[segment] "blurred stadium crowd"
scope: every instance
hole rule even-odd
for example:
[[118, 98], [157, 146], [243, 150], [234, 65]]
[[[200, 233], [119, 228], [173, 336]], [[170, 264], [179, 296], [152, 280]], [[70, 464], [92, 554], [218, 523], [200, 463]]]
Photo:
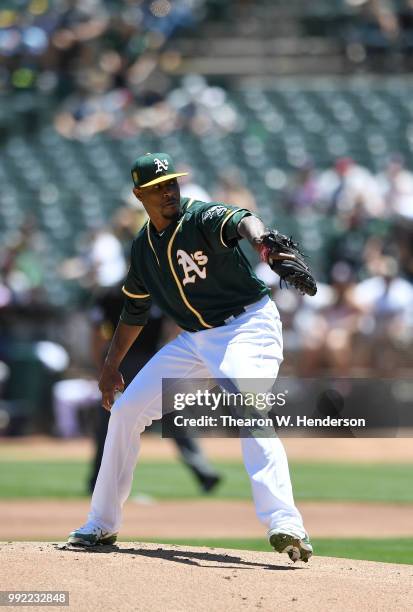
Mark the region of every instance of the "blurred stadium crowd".
[[[305, 3], [193, 0], [8, 0], [0, 6], [0, 140], [2, 147], [0, 209], [1, 246], [0, 251], [0, 414], [37, 414], [30, 426], [41, 430], [49, 428], [53, 384], [64, 378], [94, 379], [96, 375], [96, 342], [106, 343], [112, 333], [107, 308], [119, 308], [119, 287], [127, 269], [130, 243], [146, 216], [131, 194], [129, 168], [134, 158], [144, 150], [167, 150], [191, 174], [182, 184], [183, 194], [203, 200], [230, 202], [258, 212], [268, 224], [299, 239], [321, 284], [316, 298], [307, 299], [279, 287], [276, 275], [253, 259], [257, 272], [272, 288], [284, 325], [285, 355], [284, 374], [354, 376], [411, 377], [413, 333], [413, 84], [407, 76], [373, 76], [370, 70], [404, 71], [413, 42], [413, 5], [412, 1], [336, 0]], [[249, 23], [248, 37], [258, 35], [264, 8], [286, 14], [288, 3], [290, 38], [303, 34], [311, 40], [337, 36], [342, 56], [350, 60], [358, 77], [282, 77], [270, 81], [253, 76], [235, 81], [215, 75], [184, 74], [188, 40], [210, 36], [216, 25], [242, 32]], [[163, 321], [157, 342], [162, 343], [178, 332], [170, 322]], [[13, 432], [6, 417], [0, 419], [0, 431]]]
[[[165, 91], [169, 83], [164, 73], [172, 72], [182, 61], [181, 47], [167, 44], [182, 33], [193, 38], [203, 33], [203, 24], [221, 24], [227, 37], [237, 33], [245, 36], [258, 35], [267, 28], [275, 35], [279, 34], [277, 28], [294, 18], [295, 28], [289, 29], [302, 38], [319, 36], [336, 40], [351, 62], [356, 65], [370, 58], [369, 69], [386, 70], [403, 69], [413, 47], [413, 0], [319, 0], [310, 3], [303, 0], [261, 0], [257, 2], [248, 0], [95, 0], [3, 0], [0, 7], [0, 91], [33, 91], [62, 100], [73, 94], [72, 107], [78, 106], [77, 112], [81, 115], [85, 98], [96, 96], [95, 104], [121, 109], [137, 99], [142, 103], [151, 102], [151, 95], [140, 87], [154, 71], [160, 68], [164, 71], [163, 78], [157, 73], [158, 86]], [[388, 63], [382, 63], [385, 56], [391, 58]], [[112, 91], [114, 95], [104, 97]]]

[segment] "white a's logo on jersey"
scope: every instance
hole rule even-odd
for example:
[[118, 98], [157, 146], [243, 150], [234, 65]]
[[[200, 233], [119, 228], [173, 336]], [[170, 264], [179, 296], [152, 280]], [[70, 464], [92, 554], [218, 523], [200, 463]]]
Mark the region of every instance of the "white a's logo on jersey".
[[228, 210], [227, 207], [220, 205], [215, 205], [211, 207], [210, 207], [205, 211], [202, 214], [202, 221], [208, 221], [206, 220], [211, 219], [214, 217], [218, 217], [223, 215]]
[[[188, 254], [186, 251], [179, 249], [177, 252], [177, 258], [178, 264], [182, 266], [184, 273], [183, 285], [190, 283], [194, 283], [196, 279], [196, 274], [200, 279], [205, 279], [207, 274], [206, 265], [208, 261], [208, 257], [204, 255], [202, 251], [198, 251], [192, 254]], [[202, 269], [198, 267], [202, 265]]]
[[158, 158], [154, 158], [154, 162], [156, 165], [157, 166], [156, 173], [162, 172], [162, 170], [167, 171], [169, 163], [167, 159], [161, 160]]

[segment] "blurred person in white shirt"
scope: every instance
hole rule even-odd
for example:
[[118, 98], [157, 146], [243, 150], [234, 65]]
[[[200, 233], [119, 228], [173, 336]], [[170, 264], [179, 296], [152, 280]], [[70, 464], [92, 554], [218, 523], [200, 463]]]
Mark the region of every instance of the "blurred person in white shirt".
[[356, 304], [365, 311], [365, 315], [370, 317], [370, 325], [369, 334], [371, 338], [370, 344], [371, 360], [375, 368], [388, 375], [394, 375], [400, 367], [412, 367], [411, 350], [413, 343], [413, 284], [400, 276], [398, 264], [395, 258], [386, 255], [381, 257], [376, 266], [376, 274], [372, 277], [359, 283], [353, 291], [353, 298]]
[[390, 158], [384, 171], [377, 176], [378, 184], [386, 204], [387, 209], [389, 213], [399, 215], [407, 218], [413, 220], [413, 173], [405, 167], [405, 161], [401, 155], [395, 154]]
[[347, 213], [353, 209], [356, 205], [361, 205], [367, 216], [372, 217], [381, 217], [385, 215], [386, 211], [385, 202], [376, 179], [368, 169], [360, 165], [356, 164], [354, 160], [349, 157], [336, 158], [336, 160], [333, 167], [321, 173], [318, 183], [318, 187], [320, 191], [320, 197], [328, 212]]
[[182, 197], [192, 198], [199, 201], [205, 202], [209, 202], [212, 200], [211, 196], [208, 191], [193, 179], [193, 173], [191, 168], [182, 164], [178, 165], [177, 173], [186, 172], [188, 176], [184, 176], [180, 178], [180, 183], [181, 187], [180, 189]]
[[400, 317], [406, 320], [410, 317], [413, 309], [413, 285], [399, 275], [399, 271], [398, 264], [395, 258], [388, 256], [382, 256], [381, 260], [377, 264], [377, 268], [376, 275], [361, 282], [357, 285], [353, 292], [353, 296], [357, 304], [374, 315], [378, 325], [395, 317]]

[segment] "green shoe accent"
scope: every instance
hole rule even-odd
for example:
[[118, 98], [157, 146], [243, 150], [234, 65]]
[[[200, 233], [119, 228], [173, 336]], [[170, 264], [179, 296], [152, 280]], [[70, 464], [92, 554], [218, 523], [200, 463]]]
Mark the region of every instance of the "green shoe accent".
[[313, 553], [313, 549], [308, 535], [301, 539], [295, 536], [285, 533], [279, 532], [274, 530], [269, 532], [269, 541], [271, 546], [279, 553], [287, 553], [293, 562], [300, 560], [307, 563]]
[[98, 544], [107, 545], [113, 545], [117, 540], [117, 533], [113, 534], [109, 534], [99, 539]]

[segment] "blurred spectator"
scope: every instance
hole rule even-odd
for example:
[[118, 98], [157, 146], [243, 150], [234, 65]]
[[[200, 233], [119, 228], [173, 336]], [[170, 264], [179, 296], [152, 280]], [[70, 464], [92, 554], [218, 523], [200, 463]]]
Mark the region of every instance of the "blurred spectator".
[[241, 174], [237, 168], [234, 167], [225, 169], [225, 174], [220, 175], [220, 181], [216, 190], [214, 193], [214, 201], [225, 202], [253, 211], [257, 211], [257, 207], [255, 199], [252, 193], [244, 183]]
[[275, 289], [278, 285], [278, 277], [261, 264], [256, 269], [256, 274], [268, 285], [273, 287], [275, 292], [275, 300], [282, 316], [285, 348], [285, 367], [303, 376], [317, 377], [321, 372], [340, 377], [350, 375], [353, 368], [359, 364], [362, 357], [355, 342], [355, 338], [362, 328], [363, 309], [354, 301], [352, 292], [355, 286], [354, 277], [351, 267], [346, 262], [337, 262], [331, 272], [331, 286], [320, 282], [316, 297], [301, 296], [294, 291]]
[[117, 285], [119, 281], [125, 277], [127, 268], [123, 253], [122, 245], [118, 239], [111, 231], [105, 230], [100, 230], [93, 236], [90, 249], [87, 257], [91, 267], [91, 271], [94, 281], [97, 286], [105, 288]]
[[89, 235], [86, 243], [83, 248], [85, 250], [81, 256], [69, 258], [64, 261], [60, 268], [60, 275], [66, 280], [76, 280], [84, 287], [99, 289], [114, 286], [124, 278], [127, 270], [126, 262], [121, 243], [110, 228], [103, 228], [93, 232]]
[[[362, 17], [364, 17], [365, 33], [365, 41], [371, 46], [380, 46], [380, 43], [385, 44], [385, 41], [391, 42], [397, 40], [400, 31], [399, 26], [398, 19], [393, 0], [366, 0], [362, 5]], [[383, 39], [380, 39], [379, 33], [382, 35]]]
[[413, 41], [413, 0], [404, 0], [401, 5], [399, 9], [399, 22], [404, 34], [404, 38], [405, 44], [407, 48], [411, 48]]
[[84, 287], [97, 290], [116, 286], [124, 279], [127, 269], [127, 260], [129, 256], [131, 243], [146, 218], [141, 209], [136, 206], [132, 208], [126, 205], [119, 208], [114, 213], [110, 223], [107, 227], [101, 227], [83, 236], [82, 252], [79, 256], [67, 258], [60, 267], [60, 274], [65, 280], [78, 281]]
[[89, 410], [94, 406], [99, 406], [101, 398], [101, 394], [96, 380], [90, 380], [82, 378], [70, 378], [56, 383], [53, 387], [53, 407], [55, 423], [54, 432], [58, 437], [67, 438], [76, 437], [86, 432], [81, 430], [79, 419], [79, 412]]
[[409, 219], [413, 220], [413, 173], [405, 167], [404, 158], [400, 155], [393, 155], [389, 161], [384, 171], [376, 177], [386, 204], [387, 214], [396, 214]]
[[4, 59], [5, 71], [0, 78], [7, 88], [21, 90], [38, 90], [48, 94], [53, 93], [61, 100], [76, 90], [78, 73], [84, 70], [88, 71], [99, 65], [111, 79], [107, 91], [113, 88], [124, 87], [127, 81], [132, 85], [149, 74], [158, 61], [158, 57], [168, 39], [179, 29], [193, 27], [201, 16], [202, 0], [139, 0], [135, 2], [120, 0], [115, 4], [100, 0], [66, 0], [56, 3], [45, 0], [41, 2], [22, 1], [14, 6], [4, 8], [0, 6], [0, 54]]
[[91, 84], [95, 79], [94, 91], [81, 93], [79, 92], [67, 98], [55, 119], [54, 124], [58, 133], [67, 138], [83, 140], [90, 138], [100, 132], [115, 128], [121, 125], [126, 112], [133, 99], [131, 93], [126, 89], [111, 89], [106, 92], [107, 84], [105, 75], [96, 71], [90, 71], [89, 78]]
[[181, 177], [180, 182], [180, 191], [182, 197], [187, 197], [204, 202], [210, 202], [211, 198], [210, 194], [199, 184], [193, 180], [193, 172], [191, 168], [187, 166], [179, 165], [176, 172], [187, 172], [189, 175]]
[[314, 165], [311, 161], [308, 161], [299, 168], [292, 180], [291, 185], [288, 189], [285, 195], [285, 202], [287, 210], [299, 213], [314, 209], [319, 203], [321, 194]]
[[403, 217], [401, 217], [394, 222], [394, 233], [395, 245], [397, 245], [397, 250], [401, 268], [403, 275], [413, 283], [413, 221], [408, 221]]
[[[401, 34], [399, 21], [397, 11], [393, 0], [346, 0], [347, 4], [350, 4], [354, 14], [354, 18], [349, 26], [348, 37], [349, 46], [348, 53], [350, 58], [354, 53], [353, 45], [360, 45], [363, 49], [368, 58], [377, 55], [381, 56], [386, 53], [390, 59], [396, 59], [396, 55], [399, 50], [401, 42]], [[390, 62], [387, 67], [389, 69], [392, 65]]]
[[27, 216], [25, 221], [12, 237], [11, 241], [2, 252], [0, 258], [0, 270], [4, 285], [2, 292], [4, 300], [8, 294], [10, 301], [19, 304], [39, 303], [46, 300], [46, 296], [44, 288], [44, 278], [42, 262], [42, 256], [46, 247], [46, 237], [38, 230], [36, 219], [32, 216]]
[[[409, 350], [413, 337], [413, 285], [399, 276], [398, 264], [394, 258], [387, 256], [382, 256], [377, 266], [376, 275], [360, 283], [354, 288], [353, 295], [354, 302], [374, 319], [370, 330], [372, 337], [370, 344], [370, 361], [373, 366], [381, 370], [394, 373], [401, 364], [397, 356], [398, 350], [403, 349]], [[406, 365], [411, 365], [411, 353]]]
[[359, 306], [367, 310], [375, 316], [378, 324], [392, 319], [395, 317], [407, 320], [413, 307], [413, 284], [400, 277], [398, 265], [397, 261], [392, 257], [383, 255], [380, 260], [377, 266], [376, 275], [361, 282], [356, 286], [353, 292], [354, 299]]
[[140, 206], [135, 197], [131, 191], [131, 197], [126, 201], [124, 205], [117, 208], [113, 215], [112, 220], [113, 233], [122, 245], [123, 251], [128, 259], [130, 254], [131, 243], [147, 219], [147, 215], [143, 206]]
[[332, 229], [325, 246], [327, 273], [329, 273], [332, 267], [339, 261], [347, 263], [357, 277], [361, 278], [377, 253], [381, 252], [384, 237], [387, 232], [387, 224], [380, 224], [375, 220], [369, 220], [361, 204], [357, 203], [353, 208], [340, 214], [335, 217]]
[[[378, 177], [349, 157], [340, 157], [326, 172], [305, 163], [287, 184], [286, 163], [293, 157], [305, 162], [308, 149], [320, 164], [329, 151], [351, 151], [372, 168], [381, 161], [390, 145], [407, 152], [411, 143], [408, 126], [411, 113], [408, 84], [396, 81], [371, 87], [362, 82], [301, 90], [301, 83], [279, 84], [268, 93], [257, 83], [233, 88], [233, 82], [186, 72], [191, 69], [189, 37], [177, 42], [172, 36], [188, 27], [197, 50], [216, 51], [206, 34], [225, 16], [225, 33], [246, 15], [239, 31], [260, 36], [260, 3], [250, 1], [222, 3], [217, 0], [60, 0], [21, 0], [0, 5], [0, 91], [16, 91], [0, 112], [0, 135], [4, 140], [4, 162], [0, 167], [3, 190], [0, 212], [1, 230], [6, 229], [0, 259], [0, 309], [3, 329], [13, 335], [14, 305], [30, 314], [48, 299], [59, 305], [56, 316], [66, 315], [62, 306], [71, 308], [94, 290], [106, 292], [123, 277], [132, 239], [146, 218], [142, 211], [121, 208], [108, 228], [97, 225], [114, 203], [127, 178], [127, 167], [133, 147], [166, 146], [187, 151], [190, 164], [205, 163], [204, 184], [217, 186], [209, 174], [223, 181], [211, 195], [190, 176], [181, 193], [206, 201], [217, 198], [255, 211], [260, 175], [272, 177], [263, 188], [263, 199], [283, 190], [287, 210], [277, 209], [277, 221], [301, 241], [304, 235], [318, 279], [327, 280], [338, 262], [347, 264], [359, 280], [382, 282], [383, 249], [400, 263], [400, 271], [394, 280], [413, 281], [413, 173], [400, 156], [394, 156]], [[352, 21], [350, 43], [370, 54], [388, 56], [413, 47], [413, 0], [348, 0], [325, 11], [325, 23]], [[318, 295], [309, 301], [288, 290], [278, 291], [276, 276], [274, 290], [286, 330], [286, 348], [294, 353], [293, 368], [299, 363], [302, 345], [319, 346], [321, 358], [305, 366], [319, 372], [333, 359], [324, 342], [335, 317], [325, 318], [338, 294], [337, 283], [319, 283]], [[76, 289], [57, 278], [58, 261], [72, 251], [80, 256], [67, 259], [62, 269], [65, 277], [76, 281]], [[80, 193], [94, 191], [97, 205], [85, 216]], [[400, 315], [395, 315], [387, 332], [399, 338]], [[209, 11], [213, 18], [204, 31], [193, 26]], [[36, 210], [42, 226], [31, 218], [20, 227], [26, 210]], [[307, 11], [317, 20], [324, 21], [316, 2]], [[298, 26], [304, 12], [291, 8]], [[373, 342], [375, 333], [363, 331], [366, 342]], [[278, 167], [267, 171], [273, 152]], [[368, 305], [364, 322], [375, 318]], [[303, 211], [311, 211], [302, 224]], [[387, 64], [380, 59], [380, 71]], [[55, 130], [50, 125], [53, 113]], [[255, 177], [254, 188], [248, 181]]]
[[365, 168], [355, 163], [354, 160], [348, 157], [336, 159], [333, 168], [326, 171], [321, 174], [319, 182], [319, 188], [321, 193], [321, 197], [327, 210], [330, 214], [339, 213], [345, 213], [351, 211], [355, 206], [360, 206], [365, 214], [369, 217], [379, 217], [385, 215], [385, 204], [375, 177]]
[[357, 363], [354, 344], [355, 335], [359, 332], [362, 313], [361, 307], [354, 301], [352, 293], [355, 285], [354, 278], [351, 268], [345, 262], [337, 262], [334, 266], [331, 273], [331, 287], [333, 291], [333, 295], [331, 303], [323, 308], [315, 315], [311, 326], [303, 337], [304, 343], [301, 358], [301, 364], [302, 372], [307, 376], [315, 376], [321, 369], [336, 377], [350, 376], [353, 367]]

